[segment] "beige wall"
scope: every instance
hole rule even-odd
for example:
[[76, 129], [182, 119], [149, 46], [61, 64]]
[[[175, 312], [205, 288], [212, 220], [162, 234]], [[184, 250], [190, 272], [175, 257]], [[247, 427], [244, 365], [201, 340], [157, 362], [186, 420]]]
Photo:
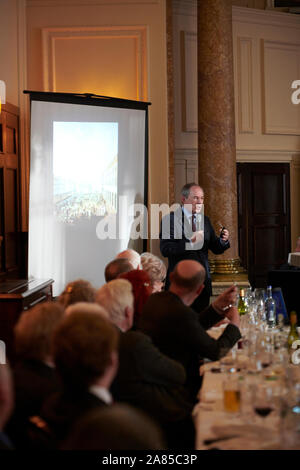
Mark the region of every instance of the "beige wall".
[[[300, 148], [300, 105], [294, 105], [291, 101], [291, 84], [293, 80], [300, 79], [300, 16], [264, 10], [252, 10], [248, 8], [233, 7], [233, 26], [236, 132], [237, 162], [290, 162], [291, 186], [291, 243], [293, 247], [300, 232], [300, 172], [299, 168]], [[191, 123], [197, 109], [197, 84], [190, 81], [189, 70], [196, 70], [197, 52], [192, 41], [196, 40], [197, 20], [196, 1], [186, 0], [173, 0], [174, 10], [173, 16], [174, 30], [175, 106], [175, 193], [178, 199], [181, 186], [188, 181], [197, 180], [198, 176], [197, 166], [197, 126], [184, 127], [182, 116], [187, 115], [186, 121]]]
[[45, 90], [61, 92], [91, 92], [97, 94], [149, 101], [153, 104], [149, 107], [150, 187], [150, 202], [168, 201], [167, 127], [166, 48], [166, 16], [164, 0], [135, 2], [129, 1], [71, 1], [27, 0], [27, 24], [28, 88], [35, 90]]
[[[0, 0], [0, 15], [1, 39], [0, 44], [1, 74], [0, 78], [8, 83], [7, 99], [21, 108], [21, 139], [23, 175], [22, 188], [22, 198], [23, 230], [27, 230], [27, 215], [28, 195], [26, 191], [29, 178], [29, 128], [28, 97], [22, 94], [23, 89], [42, 91], [86, 92], [132, 99], [148, 101], [152, 103], [149, 109], [149, 202], [159, 203], [168, 201], [168, 172], [166, 42], [166, 21], [165, 0], [71, 0]], [[158, 245], [155, 241], [152, 248], [158, 254]]]
[[235, 78], [235, 100], [237, 160], [241, 162], [290, 162], [291, 199], [291, 246], [295, 247], [295, 242], [300, 233], [300, 199], [299, 195], [300, 181], [299, 163], [300, 153], [300, 105], [292, 104], [291, 97], [293, 90], [290, 86], [294, 80], [300, 79], [300, 16], [270, 11], [251, 11], [240, 8], [233, 8], [233, 34]]
[[0, 79], [6, 82], [6, 101], [18, 106], [19, 106], [18, 70], [18, 33], [17, 0], [1, 0], [0, 5]]

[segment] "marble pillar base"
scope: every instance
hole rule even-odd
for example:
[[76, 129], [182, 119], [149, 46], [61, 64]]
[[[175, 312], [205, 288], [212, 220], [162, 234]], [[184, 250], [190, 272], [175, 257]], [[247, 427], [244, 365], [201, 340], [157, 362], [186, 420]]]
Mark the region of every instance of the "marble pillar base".
[[210, 303], [214, 301], [222, 292], [228, 288], [235, 282], [238, 288], [238, 289], [251, 287], [246, 275], [245, 279], [229, 279], [221, 281], [221, 280], [212, 282], [212, 289], [213, 293], [210, 299]]
[[232, 259], [211, 259], [209, 260], [210, 268], [211, 273], [220, 274], [235, 274], [244, 273], [246, 272], [240, 263], [240, 259], [239, 258], [236, 258]]

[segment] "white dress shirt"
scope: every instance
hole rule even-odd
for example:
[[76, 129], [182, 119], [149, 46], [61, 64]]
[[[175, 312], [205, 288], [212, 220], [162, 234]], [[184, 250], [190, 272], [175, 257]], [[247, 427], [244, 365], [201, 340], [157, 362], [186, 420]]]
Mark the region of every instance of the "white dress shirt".
[[89, 387], [89, 392], [94, 395], [106, 404], [108, 405], [112, 404], [113, 401], [112, 396], [109, 391], [105, 388], [100, 386], [95, 385], [91, 385], [93, 386]]

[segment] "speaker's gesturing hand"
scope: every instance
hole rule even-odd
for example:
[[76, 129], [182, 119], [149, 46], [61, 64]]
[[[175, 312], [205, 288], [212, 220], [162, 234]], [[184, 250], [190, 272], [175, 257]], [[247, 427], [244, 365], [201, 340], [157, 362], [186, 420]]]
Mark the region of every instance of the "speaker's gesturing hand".
[[202, 230], [195, 232], [190, 240], [193, 243], [202, 243], [203, 245], [204, 237], [204, 231]]

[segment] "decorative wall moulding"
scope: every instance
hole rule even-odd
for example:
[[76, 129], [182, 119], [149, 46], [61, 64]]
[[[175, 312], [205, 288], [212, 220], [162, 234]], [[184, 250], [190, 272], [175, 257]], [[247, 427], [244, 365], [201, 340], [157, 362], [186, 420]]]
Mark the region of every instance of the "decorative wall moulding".
[[[85, 40], [95, 40], [95, 42], [105, 40], [117, 40], [134, 42], [134, 52], [129, 52], [135, 56], [130, 58], [135, 64], [132, 73], [135, 82], [136, 96], [131, 99], [143, 100], [147, 100], [147, 26], [105, 26], [101, 27], [76, 27], [54, 28], [46, 28], [42, 29], [43, 67], [44, 91], [62, 91], [57, 89], [56, 80], [58, 72], [63, 73], [57, 70], [56, 65], [56, 58], [57, 48], [60, 41]], [[90, 67], [95, 67], [94, 60]], [[98, 56], [98, 63], [102, 59]]]
[[298, 15], [280, 12], [275, 12], [268, 10], [258, 10], [249, 8], [239, 7], [234, 6], [232, 9], [233, 23], [245, 23], [268, 26], [276, 26], [282, 28], [286, 27], [300, 29], [300, 15]]
[[297, 161], [300, 157], [300, 151], [278, 150], [266, 150], [262, 149], [252, 150], [239, 150], [239, 148], [236, 152], [236, 161], [239, 162], [272, 162], [276, 163], [283, 162], [291, 162], [295, 160]]
[[173, 0], [172, 2], [173, 12], [174, 14], [186, 16], [192, 16], [197, 17], [197, 0]]
[[197, 99], [195, 100], [197, 96], [197, 34], [192, 32], [180, 31], [180, 59], [181, 81], [181, 100], [182, 122], [182, 132], [198, 132], [198, 112]]
[[238, 96], [238, 129], [241, 134], [245, 133], [250, 134], [254, 133], [253, 104], [253, 54], [252, 50], [253, 46], [253, 38], [245, 37], [237, 37], [237, 74]]
[[181, 149], [175, 148], [174, 151], [174, 159], [177, 161], [185, 160], [194, 161], [198, 162], [198, 150], [196, 149]]
[[161, 0], [27, 0], [27, 7], [44, 7], [63, 6], [76, 7], [80, 6], [85, 7], [92, 6], [96, 6], [127, 5], [138, 5], [159, 4]]
[[292, 82], [298, 78], [300, 67], [300, 43], [289, 43], [281, 41], [265, 40], [261, 40], [262, 68], [263, 80], [262, 99], [263, 111], [262, 115], [263, 131], [265, 134], [286, 135], [300, 135], [300, 107], [294, 105], [291, 101], [291, 96], [293, 91], [291, 87]]

